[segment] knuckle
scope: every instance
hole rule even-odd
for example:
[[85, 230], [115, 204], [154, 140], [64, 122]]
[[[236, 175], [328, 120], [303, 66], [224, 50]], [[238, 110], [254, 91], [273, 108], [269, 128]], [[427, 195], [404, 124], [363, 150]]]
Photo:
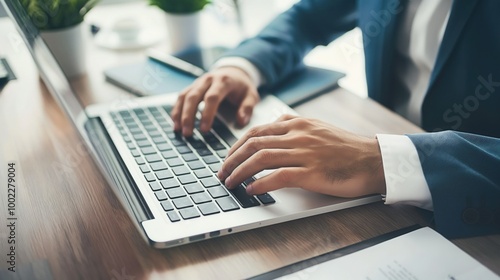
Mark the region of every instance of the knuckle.
[[256, 138], [252, 138], [247, 141], [247, 148], [251, 150], [252, 151], [257, 151], [259, 148], [260, 141]]
[[198, 96], [194, 94], [191, 94], [185, 97], [185, 98], [187, 102], [193, 103], [197, 103], [198, 101]]
[[267, 150], [260, 150], [255, 154], [258, 161], [262, 163], [270, 163], [274, 156], [272, 152]]
[[[258, 136], [260, 131], [260, 127], [254, 127], [250, 129], [247, 133], [248, 136], [252, 138], [252, 137], [256, 137]], [[252, 140], [251, 138], [250, 140]]]
[[205, 103], [215, 104], [218, 103], [219, 99], [219, 97], [217, 93], [210, 93], [212, 94], [207, 94], [204, 99]]
[[290, 183], [293, 182], [293, 175], [290, 171], [285, 169], [281, 169], [281, 170], [276, 171], [276, 176], [279, 183], [285, 185]]

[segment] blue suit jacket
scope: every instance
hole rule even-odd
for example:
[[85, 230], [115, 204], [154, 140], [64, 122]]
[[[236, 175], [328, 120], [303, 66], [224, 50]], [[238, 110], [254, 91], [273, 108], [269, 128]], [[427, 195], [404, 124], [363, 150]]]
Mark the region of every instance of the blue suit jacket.
[[[422, 127], [428, 131], [454, 130], [444, 132], [408, 135], [417, 148], [434, 204], [434, 219], [437, 230], [449, 237], [467, 236], [500, 232], [500, 48], [500, 20], [498, 16], [500, 9], [500, 0], [456, 0], [453, 4], [449, 19], [422, 107]], [[369, 96], [389, 108], [393, 108], [395, 100], [399, 97], [394, 85], [395, 38], [398, 24], [406, 4], [406, 0], [303, 0], [277, 18], [256, 37], [245, 41], [226, 55], [243, 57], [251, 61], [261, 71], [269, 85], [276, 84], [301, 66], [304, 55], [317, 45], [325, 45], [349, 30], [360, 26], [363, 34], [367, 82]]]

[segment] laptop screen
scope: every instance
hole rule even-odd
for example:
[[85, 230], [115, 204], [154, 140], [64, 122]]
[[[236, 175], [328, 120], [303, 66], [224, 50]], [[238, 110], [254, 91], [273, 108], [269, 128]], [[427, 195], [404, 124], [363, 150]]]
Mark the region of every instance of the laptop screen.
[[39, 73], [47, 87], [53, 96], [58, 102], [61, 108], [63, 108], [76, 126], [82, 136], [85, 137], [84, 129], [84, 125], [88, 118], [85, 112], [84, 107], [75, 94], [61, 68], [48, 48], [43, 41], [38, 30], [32, 22], [19, 0], [0, 0], [2, 4], [18, 29], [28, 48], [38, 68]]

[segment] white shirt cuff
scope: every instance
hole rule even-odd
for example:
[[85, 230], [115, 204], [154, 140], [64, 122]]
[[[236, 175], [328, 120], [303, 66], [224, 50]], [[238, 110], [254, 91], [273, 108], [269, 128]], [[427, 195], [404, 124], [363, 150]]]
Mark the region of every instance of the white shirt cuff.
[[215, 64], [210, 68], [213, 69], [230, 66], [239, 68], [248, 74], [255, 86], [258, 87], [265, 83], [264, 78], [260, 71], [256, 66], [246, 59], [241, 57], [224, 57], [215, 62]]
[[377, 136], [382, 156], [386, 186], [385, 204], [392, 204], [401, 203], [415, 206], [432, 211], [433, 207], [432, 198], [422, 168], [416, 148], [413, 144], [409, 137], [402, 135], [397, 135], [377, 134]]

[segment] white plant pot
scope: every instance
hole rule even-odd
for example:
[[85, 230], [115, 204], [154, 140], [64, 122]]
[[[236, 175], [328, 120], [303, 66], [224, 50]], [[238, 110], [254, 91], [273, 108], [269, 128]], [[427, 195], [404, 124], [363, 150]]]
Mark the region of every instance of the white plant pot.
[[199, 28], [201, 11], [200, 13], [199, 11], [194, 13], [188, 14], [177, 14], [165, 13], [166, 22], [169, 40], [171, 51], [173, 53], [199, 46]]
[[71, 77], [79, 75], [86, 71], [85, 56], [85, 44], [83, 36], [83, 32], [84, 24], [81, 23], [75, 26], [59, 30], [42, 31], [41, 36], [51, 51], [67, 77]]

